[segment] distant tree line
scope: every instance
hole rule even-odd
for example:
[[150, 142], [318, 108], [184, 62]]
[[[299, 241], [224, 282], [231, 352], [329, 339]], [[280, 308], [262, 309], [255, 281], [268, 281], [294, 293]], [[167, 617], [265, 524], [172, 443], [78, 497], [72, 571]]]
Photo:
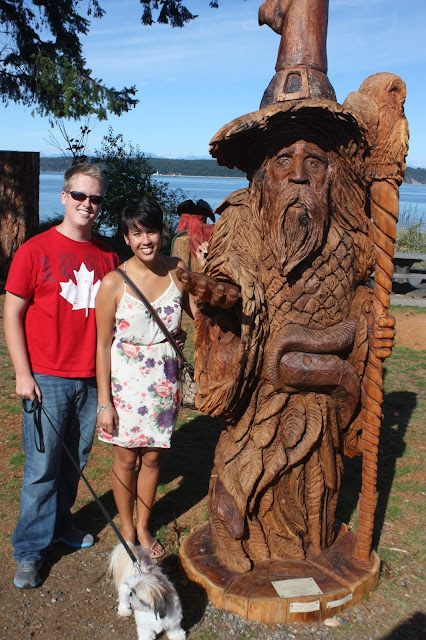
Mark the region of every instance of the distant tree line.
[[40, 172], [57, 172], [64, 173], [72, 164], [72, 158], [70, 157], [60, 156], [62, 157], [40, 157]]
[[[179, 175], [194, 176], [217, 177], [245, 177], [244, 173], [237, 169], [229, 169], [218, 165], [214, 159], [197, 159], [193, 160], [146, 157], [144, 158], [151, 168], [153, 173], [157, 173], [165, 175]], [[66, 157], [40, 157], [40, 170], [43, 172], [63, 172], [71, 166], [72, 162], [72, 158]], [[426, 169], [407, 167], [405, 175], [404, 182], [408, 184], [426, 184]]]
[[[237, 169], [229, 169], [218, 165], [214, 159], [201, 159], [191, 160], [148, 157], [144, 156], [146, 161], [152, 169], [152, 173], [157, 173], [167, 175], [175, 175], [219, 177], [245, 177], [244, 173]], [[40, 170], [43, 172], [64, 172], [72, 165], [72, 157], [40, 157]]]
[[404, 178], [404, 182], [408, 184], [426, 184], [426, 168], [417, 168], [407, 167]]
[[147, 161], [156, 173], [167, 175], [176, 174], [189, 176], [222, 177], [245, 177], [244, 173], [238, 169], [228, 169], [217, 164], [215, 160], [211, 159], [196, 159], [192, 160], [180, 159], [175, 159], [148, 157]]

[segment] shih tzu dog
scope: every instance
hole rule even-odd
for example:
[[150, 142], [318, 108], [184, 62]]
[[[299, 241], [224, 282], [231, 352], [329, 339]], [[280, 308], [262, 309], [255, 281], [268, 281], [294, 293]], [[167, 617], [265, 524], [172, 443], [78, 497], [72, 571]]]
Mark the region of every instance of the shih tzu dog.
[[125, 617], [131, 616], [133, 610], [137, 627], [138, 640], [154, 640], [157, 634], [163, 631], [167, 633], [169, 640], [185, 640], [186, 632], [181, 628], [182, 608], [178, 595], [175, 589], [156, 563], [149, 556], [149, 551], [140, 546], [128, 544], [139, 562], [140, 572], [133, 563], [123, 545], [119, 544], [115, 547], [111, 555], [109, 569], [118, 593], [118, 615]]

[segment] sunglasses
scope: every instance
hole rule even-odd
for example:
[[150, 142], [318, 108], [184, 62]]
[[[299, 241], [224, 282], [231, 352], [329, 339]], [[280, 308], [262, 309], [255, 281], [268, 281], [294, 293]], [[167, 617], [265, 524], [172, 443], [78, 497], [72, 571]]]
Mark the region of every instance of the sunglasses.
[[82, 192], [76, 191], [66, 191], [66, 193], [69, 193], [74, 200], [81, 202], [83, 202], [88, 198], [90, 203], [96, 205], [100, 205], [104, 202], [104, 197], [100, 195], [88, 195]]

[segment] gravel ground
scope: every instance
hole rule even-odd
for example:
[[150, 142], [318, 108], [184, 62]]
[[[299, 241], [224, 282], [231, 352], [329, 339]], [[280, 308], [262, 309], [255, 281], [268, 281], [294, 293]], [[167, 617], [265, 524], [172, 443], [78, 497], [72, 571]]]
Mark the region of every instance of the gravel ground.
[[[116, 596], [113, 586], [106, 573], [109, 551], [114, 543], [114, 535], [104, 529], [94, 548], [70, 553], [64, 545], [59, 544], [51, 551], [42, 575], [43, 581], [39, 589], [19, 590], [12, 586], [15, 563], [6, 561], [0, 588], [0, 640], [103, 640], [107, 639], [136, 640], [136, 626], [133, 619], [121, 619], [116, 612]], [[354, 640], [400, 640], [419, 640], [426, 637], [426, 617], [419, 614], [390, 635], [377, 633], [378, 620], [387, 614], [386, 606], [377, 610], [377, 602], [366, 601], [323, 623], [317, 624], [264, 625], [248, 621], [236, 615], [217, 610], [205, 601], [196, 585], [188, 583], [174, 556], [167, 556], [163, 563], [164, 570], [174, 582], [181, 597], [184, 614], [183, 626], [187, 631], [188, 640], [306, 640], [314, 638], [318, 640], [338, 640], [342, 638]], [[160, 638], [166, 640], [164, 633]]]

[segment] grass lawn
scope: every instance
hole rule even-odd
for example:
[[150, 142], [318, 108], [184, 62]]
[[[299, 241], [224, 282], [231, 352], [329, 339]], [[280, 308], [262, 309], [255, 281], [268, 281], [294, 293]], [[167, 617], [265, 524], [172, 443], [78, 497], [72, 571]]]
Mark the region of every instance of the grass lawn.
[[[425, 554], [424, 547], [424, 532], [426, 528], [424, 513], [425, 482], [426, 400], [426, 352], [399, 346], [394, 349], [392, 357], [385, 363], [385, 395], [380, 446], [377, 505], [374, 535], [374, 545], [382, 561], [382, 571], [378, 586], [364, 601], [370, 615], [368, 628], [354, 616], [332, 631], [334, 640], [354, 640], [366, 638], [384, 638], [393, 628], [419, 613], [423, 607]], [[153, 531], [173, 554], [177, 555], [181, 540], [191, 529], [208, 520], [207, 493], [215, 446], [222, 426], [221, 421], [189, 410], [182, 410], [171, 450], [164, 454], [156, 504], [152, 516]], [[0, 445], [0, 509], [2, 548], [1, 557], [8, 565], [11, 552], [11, 535], [19, 512], [19, 497], [24, 459], [20, 438], [20, 403], [14, 392], [14, 374], [2, 337], [0, 343]], [[111, 446], [95, 441], [87, 472], [88, 479], [119, 526], [111, 491], [110, 471], [112, 462]], [[345, 461], [345, 471], [337, 514], [338, 518], [356, 528], [358, 502], [361, 478], [361, 457]], [[115, 533], [104, 523], [104, 518], [86, 487], [82, 486], [77, 499], [76, 508], [79, 523], [91, 519], [107, 547], [115, 543]], [[193, 585], [189, 584], [181, 588], [183, 607], [204, 607], [205, 603], [200, 596], [194, 599]], [[211, 636], [204, 634], [201, 627], [190, 632], [190, 640], [202, 640]], [[193, 327], [188, 323], [186, 328], [191, 332]]]

